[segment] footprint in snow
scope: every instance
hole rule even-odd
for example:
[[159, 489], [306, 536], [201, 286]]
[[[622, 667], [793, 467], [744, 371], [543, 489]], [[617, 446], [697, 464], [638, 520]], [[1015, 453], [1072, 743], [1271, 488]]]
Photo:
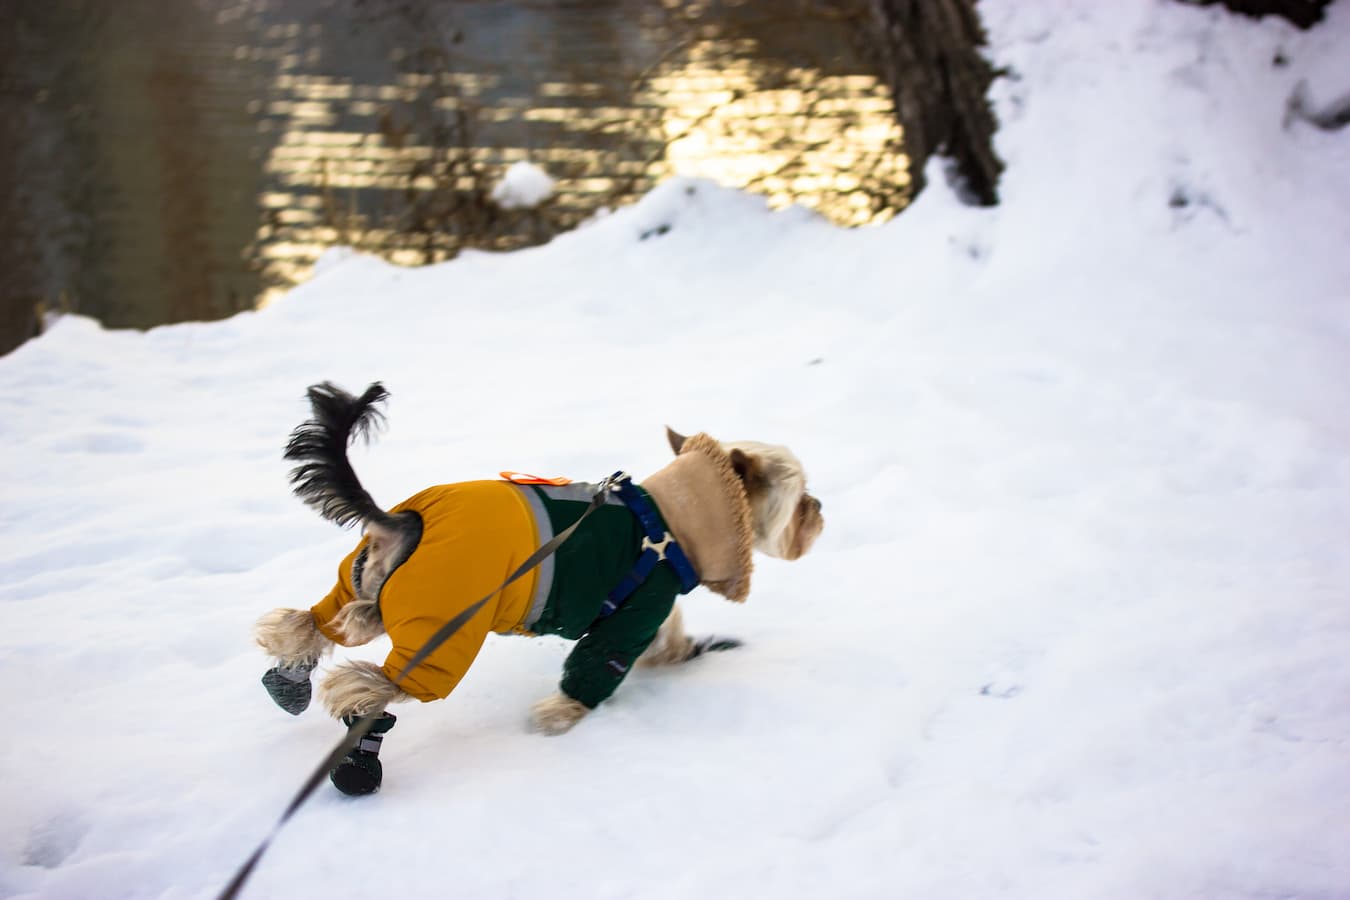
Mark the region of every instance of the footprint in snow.
[[34, 827], [24, 848], [22, 859], [24, 865], [53, 869], [62, 865], [77, 850], [89, 827], [73, 814], [60, 814]]
[[979, 691], [980, 695], [997, 699], [1010, 699], [1014, 698], [1020, 694], [1023, 686], [1015, 684], [1009, 684], [998, 682], [991, 682], [983, 686]]

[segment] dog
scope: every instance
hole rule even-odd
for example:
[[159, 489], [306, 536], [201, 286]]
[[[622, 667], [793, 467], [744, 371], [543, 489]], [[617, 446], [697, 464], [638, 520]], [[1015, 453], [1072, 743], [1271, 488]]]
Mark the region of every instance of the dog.
[[[313, 417], [293, 431], [284, 456], [298, 463], [290, 475], [296, 495], [339, 527], [360, 523], [365, 534], [339, 567], [337, 585], [311, 609], [276, 609], [262, 616], [255, 629], [256, 642], [277, 663], [262, 679], [274, 701], [295, 715], [310, 704], [310, 674], [334, 645], [357, 646], [388, 632], [394, 645], [383, 665], [353, 660], [332, 667], [318, 693], [329, 713], [350, 725], [360, 718], [377, 717], [361, 744], [329, 774], [338, 788], [353, 795], [378, 791], [382, 777], [378, 756], [380, 742], [396, 718], [385, 709], [394, 701], [442, 699], [451, 692], [478, 653], [488, 633], [555, 634], [578, 641], [566, 661], [559, 690], [532, 707], [533, 728], [554, 736], [570, 730], [615, 690], [633, 666], [666, 666], [739, 645], [734, 639], [694, 638], [685, 633], [676, 597], [700, 584], [736, 603], [749, 596], [754, 550], [789, 561], [806, 555], [824, 527], [821, 502], [808, 492], [804, 467], [786, 447], [756, 442], [720, 442], [703, 433], [688, 437], [666, 428], [675, 459], [640, 483], [571, 484], [562, 479], [509, 478], [432, 486], [386, 511], [364, 490], [347, 457], [347, 447], [356, 438], [368, 438], [384, 422], [380, 406], [389, 394], [376, 382], [357, 398], [328, 382], [308, 388]], [[490, 594], [491, 599], [416, 667], [404, 670], [428, 638], [477, 599]], [[544, 543], [575, 525], [587, 517], [550, 557], [504, 588], [500, 583]], [[638, 578], [642, 560], [651, 570]]]

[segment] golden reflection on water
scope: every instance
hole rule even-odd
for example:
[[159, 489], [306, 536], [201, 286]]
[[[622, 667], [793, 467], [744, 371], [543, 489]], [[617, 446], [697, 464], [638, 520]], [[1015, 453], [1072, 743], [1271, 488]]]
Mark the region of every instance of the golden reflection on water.
[[[803, 204], [843, 227], [873, 224], [890, 219], [908, 200], [907, 162], [888, 91], [870, 74], [828, 74], [808, 66], [781, 67], [767, 80], [753, 40], [692, 42], [685, 52], [661, 65], [620, 103], [613, 83], [541, 79], [528, 97], [501, 91], [502, 78], [491, 73], [448, 73], [431, 106], [441, 115], [464, 109], [484, 132], [518, 134], [522, 128], [547, 127], [550, 139], [533, 145], [486, 143], [467, 152], [468, 158], [494, 176], [515, 161], [528, 159], [558, 179], [550, 210], [566, 228], [606, 208], [631, 202], [664, 178], [674, 175], [697, 176], [764, 194], [772, 208]], [[472, 191], [477, 185], [474, 177], [438, 178], [436, 169], [450, 151], [409, 142], [376, 121], [394, 104], [411, 104], [436, 84], [430, 75], [402, 74], [391, 84], [360, 84], [330, 76], [285, 72], [276, 78], [259, 127], [282, 129], [263, 165], [271, 187], [259, 198], [264, 214], [254, 249], [263, 277], [262, 306], [305, 278], [321, 252], [336, 244], [350, 244], [408, 266], [451, 257], [468, 242], [460, 234], [406, 234], [369, 210], [371, 196], [453, 189]], [[529, 234], [502, 234], [474, 245], [505, 250], [535, 242]], [[283, 53], [283, 69], [302, 65], [301, 53]]]
[[[1, 308], [72, 309], [119, 328], [223, 317], [272, 298], [304, 279], [323, 250], [342, 243], [410, 265], [451, 258], [465, 246], [502, 250], [543, 242], [605, 209], [632, 202], [672, 174], [699, 176], [764, 194], [772, 206], [800, 203], [845, 226], [888, 219], [908, 202], [906, 161], [888, 93], [859, 61], [846, 25], [826, 19], [801, 20], [802, 10], [831, 4], [722, 0], [456, 0], [46, 0], [14, 6], [5, 62], [11, 129], [0, 138], [0, 157], [15, 173], [0, 225]], [[557, 180], [557, 193], [536, 211], [503, 211], [485, 199], [502, 172], [519, 159], [538, 164]], [[438, 16], [441, 31], [409, 27], [404, 15]]]
[[757, 90], [750, 68], [737, 72], [691, 66], [653, 81], [651, 101], [662, 100], [667, 104], [663, 126], [669, 141], [665, 169], [673, 173], [706, 177], [727, 185], [751, 189], [767, 195], [771, 207], [780, 208], [794, 203], [813, 208], [838, 225], [851, 226], [873, 224], [890, 219], [897, 210], [892, 206], [878, 207], [863, 189], [865, 180], [890, 186], [897, 194], [908, 186], [907, 161], [901, 149], [901, 133], [888, 95], [870, 75], [825, 77], [805, 68], [791, 73], [801, 87]]

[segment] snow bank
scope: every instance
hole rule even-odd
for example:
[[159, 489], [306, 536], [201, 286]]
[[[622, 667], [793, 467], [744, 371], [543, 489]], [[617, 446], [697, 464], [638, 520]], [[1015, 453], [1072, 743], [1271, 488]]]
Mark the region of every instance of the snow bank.
[[528, 704], [553, 689], [566, 643], [494, 638], [449, 702], [405, 708], [385, 745], [385, 790], [357, 803], [326, 789], [294, 819], [255, 875], [247, 896], [570, 897], [1338, 897], [1349, 892], [1350, 602], [1350, 374], [1349, 135], [1285, 121], [1285, 103], [1301, 80], [1320, 98], [1346, 89], [1350, 4], [1309, 34], [1172, 3], [985, 0], [996, 62], [1012, 71], [995, 86], [1008, 172], [1000, 209], [962, 208], [940, 181], [887, 227], [849, 232], [702, 182], [671, 181], [634, 206], [540, 248], [411, 271], [340, 254], [278, 305], [219, 323], [112, 333], [76, 316], [0, 361], [0, 433], [8, 466], [0, 512], [0, 660], [12, 733], [0, 753], [10, 790], [0, 830], [0, 896], [213, 897], [338, 734], [317, 708], [294, 720], [270, 706], [248, 628], [264, 609], [319, 600], [351, 541], [288, 496], [280, 450], [312, 381], [385, 382], [393, 392], [388, 435], [354, 459], [372, 494], [390, 504], [428, 483], [491, 476], [504, 467], [593, 478], [623, 467], [642, 474], [664, 463], [663, 426], [788, 443], [806, 463], [828, 519], [816, 551], [796, 564], [760, 561], [751, 602], [738, 608], [699, 591], [685, 602], [692, 629], [744, 637], [748, 646], [668, 672], [636, 672], [609, 703], [562, 739], [525, 733]]

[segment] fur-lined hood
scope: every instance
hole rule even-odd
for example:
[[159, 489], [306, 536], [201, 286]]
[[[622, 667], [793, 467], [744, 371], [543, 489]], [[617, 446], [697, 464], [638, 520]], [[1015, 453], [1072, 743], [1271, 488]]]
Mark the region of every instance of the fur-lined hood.
[[755, 538], [751, 508], [744, 484], [733, 465], [730, 456], [717, 440], [703, 432], [685, 440], [675, 460], [643, 481], [641, 486], [652, 495], [675, 537], [690, 558], [704, 586], [732, 601], [743, 602], [750, 593]]

